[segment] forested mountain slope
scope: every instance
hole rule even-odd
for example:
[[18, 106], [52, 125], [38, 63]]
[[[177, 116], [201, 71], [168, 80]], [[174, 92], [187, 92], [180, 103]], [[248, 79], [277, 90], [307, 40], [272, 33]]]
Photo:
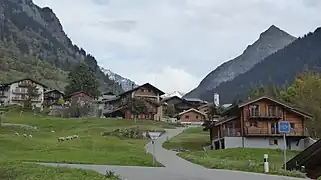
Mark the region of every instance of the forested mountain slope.
[[307, 70], [317, 72], [321, 72], [321, 28], [317, 28], [313, 33], [309, 33], [303, 37], [296, 40], [284, 48], [266, 58], [261, 62], [257, 64], [249, 71], [236, 77], [231, 81], [222, 83], [214, 89], [208, 91], [201, 96], [202, 99], [211, 101], [214, 93], [220, 93], [220, 101], [223, 103], [229, 103], [236, 99], [244, 99], [253, 85], [266, 85], [269, 81], [280, 86], [293, 81], [298, 73]]
[[53, 88], [63, 90], [67, 81], [67, 72], [71, 70], [77, 63], [84, 62], [92, 68], [96, 72], [101, 84], [101, 91], [109, 90], [117, 93], [123, 91], [120, 84], [116, 83], [103, 73], [100, 69], [95, 58], [84, 50], [73, 44], [64, 31], [59, 20], [49, 7], [41, 8], [36, 5], [30, 0], [0, 0], [0, 7], [0, 81], [5, 82], [28, 76], [44, 83]]

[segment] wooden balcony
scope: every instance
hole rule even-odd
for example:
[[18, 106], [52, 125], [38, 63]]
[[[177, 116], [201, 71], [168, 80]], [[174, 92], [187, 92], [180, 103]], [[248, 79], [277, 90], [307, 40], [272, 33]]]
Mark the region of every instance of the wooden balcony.
[[[24, 97], [21, 97], [17, 96], [16, 98], [15, 96], [11, 98], [13, 101], [23, 101], [28, 100]], [[40, 102], [43, 100], [40, 98], [35, 98], [30, 100], [32, 101], [30, 102]]]
[[[246, 127], [245, 130], [245, 135], [250, 136], [282, 136], [281, 132], [280, 134], [278, 130], [279, 129], [274, 129], [260, 128], [250, 127]], [[295, 128], [296, 129], [291, 129], [291, 133], [290, 133], [286, 136], [308, 136], [308, 133], [306, 129], [302, 130]]]
[[13, 92], [11, 93], [16, 94], [27, 94], [27, 90], [15, 89], [11, 91]]
[[239, 128], [226, 128], [222, 130], [221, 133], [222, 137], [237, 137], [241, 136], [241, 129]]
[[245, 133], [246, 135], [253, 136], [263, 136], [268, 135], [270, 134], [268, 129], [266, 128], [260, 128], [248, 127], [244, 129], [246, 130]]
[[275, 111], [265, 112], [263, 112], [253, 111], [249, 113], [249, 116], [248, 114], [249, 119], [281, 119], [283, 115], [282, 112]]
[[27, 87], [31, 85], [35, 85], [31, 82], [27, 81], [22, 81], [18, 83], [18, 86], [21, 87]]

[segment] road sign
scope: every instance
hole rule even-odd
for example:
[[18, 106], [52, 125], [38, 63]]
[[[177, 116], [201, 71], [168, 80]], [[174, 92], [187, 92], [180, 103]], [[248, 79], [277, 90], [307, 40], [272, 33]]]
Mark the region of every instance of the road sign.
[[279, 129], [279, 132], [282, 133], [290, 133], [291, 127], [289, 122], [285, 121], [281, 121], [280, 123], [279, 121], [279, 127], [278, 125]]
[[148, 132], [149, 135], [152, 140], [156, 140], [160, 135], [162, 133], [158, 132]]
[[148, 132], [148, 134], [152, 141], [153, 151], [153, 166], [155, 166], [155, 160], [156, 162], [155, 157], [155, 153], [156, 155], [155, 150], [155, 145], [154, 140], [156, 140], [161, 134], [161, 132]]
[[284, 149], [284, 167], [286, 171], [286, 151], [287, 147], [286, 142], [286, 134], [291, 132], [291, 127], [289, 122], [285, 121], [281, 121], [280, 123], [279, 121], [279, 132], [282, 133], [283, 133], [283, 137]]

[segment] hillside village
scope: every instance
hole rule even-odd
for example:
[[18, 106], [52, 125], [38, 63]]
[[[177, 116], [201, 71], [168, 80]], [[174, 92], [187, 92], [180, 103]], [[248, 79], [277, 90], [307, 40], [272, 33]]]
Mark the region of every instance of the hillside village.
[[194, 180], [227, 179], [253, 180], [262, 179], [271, 179], [282, 180], [298, 178], [321, 179], [321, 72], [319, 67], [321, 58], [321, 27], [301, 37], [295, 37], [273, 25], [259, 35], [258, 39], [246, 48], [242, 54], [231, 60], [224, 62], [205, 77], [196, 88], [186, 94], [177, 91], [170, 93], [148, 81], [140, 85], [99, 65], [95, 57], [73, 43], [64, 31], [60, 22], [53, 10], [47, 7], [41, 8], [31, 0], [5, 0], [0, 3], [0, 179], [9, 180], [81, 180], [107, 180], [190, 179]]
[[[313, 115], [272, 97], [265, 95], [261, 95], [236, 104], [219, 105], [219, 94], [213, 95], [214, 101], [211, 103], [197, 99], [193, 99], [183, 98], [175, 96], [162, 98], [165, 93], [156, 87], [148, 83], [142, 85], [117, 95], [111, 92], [106, 92], [97, 97], [93, 97], [84, 91], [73, 92], [69, 94], [53, 89], [41, 83], [29, 78], [23, 79], [1, 85], [1, 107], [3, 108], [15, 105], [26, 108], [28, 104], [34, 112], [41, 113], [47, 108], [50, 110], [47, 115], [62, 117], [90, 117], [105, 118], [113, 118], [131, 120], [135, 119], [153, 121], [161, 121], [166, 123], [175, 124], [185, 127], [204, 127], [203, 131], [208, 131], [209, 146], [206, 148], [213, 150], [240, 148], [256, 148], [283, 149], [284, 141], [282, 134], [279, 130], [279, 122], [285, 121], [290, 123], [290, 132], [287, 136], [286, 143], [288, 150], [305, 150], [316, 142], [311, 137], [307, 124], [312, 121]], [[76, 107], [77, 111], [71, 111]], [[95, 109], [91, 111], [87, 109]]]

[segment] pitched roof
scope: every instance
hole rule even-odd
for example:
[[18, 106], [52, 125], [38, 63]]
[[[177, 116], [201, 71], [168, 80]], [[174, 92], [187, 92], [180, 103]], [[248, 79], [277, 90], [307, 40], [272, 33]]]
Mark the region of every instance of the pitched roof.
[[82, 93], [90, 97], [91, 97], [89, 94], [83, 91], [79, 91], [72, 93], [67, 96], [67, 97], [71, 97]]
[[192, 108], [190, 109], [189, 109], [180, 113], [179, 112], [179, 116], [180, 116], [186, 113], [193, 111], [199, 114], [206, 116], [207, 115], [193, 108]]
[[183, 99], [177, 96], [169, 96], [171, 97], [166, 97], [161, 100], [165, 102], [171, 99], [175, 99], [174, 98], [176, 99], [183, 100]]
[[54, 89], [52, 90], [51, 90], [44, 92], [45, 94], [48, 93], [56, 91], [57, 92], [61, 94], [64, 94], [64, 92]]
[[239, 117], [237, 116], [233, 116], [229, 117], [219, 120], [214, 123], [215, 126], [218, 125], [222, 124], [226, 122], [228, 122], [237, 118]]
[[306, 117], [310, 118], [314, 117], [312, 115], [297, 108], [291, 106], [284, 102], [282, 102], [279, 100], [275, 100], [275, 99], [268, 96], [263, 96], [253, 99], [247, 101], [239, 104], [238, 105], [239, 108], [243, 107], [249, 104], [256, 102], [260, 100], [265, 99], [269, 100], [275, 103], [287, 108], [291, 111], [297, 114], [299, 114]]
[[212, 102], [210, 103], [209, 103], [202, 105], [197, 108], [198, 109], [206, 107], [211, 106], [215, 103]]
[[107, 92], [101, 93], [104, 95], [115, 95], [115, 93], [109, 91]]
[[47, 87], [49, 86], [45, 85], [44, 84], [30, 78], [24, 78], [22, 79], [21, 79], [13, 81], [6, 83], [4, 84], [7, 85], [11, 85], [11, 84], [19, 82], [25, 80], [29, 80], [36, 83], [37, 84], [38, 84], [46, 88], [49, 88]]
[[184, 98], [186, 101], [195, 102], [207, 103], [208, 102], [197, 98]]
[[156, 91], [160, 93], [159, 94], [160, 96], [166, 94], [164, 92], [154, 86], [149, 83], [146, 83], [142, 85], [127, 91], [120, 94], [117, 96], [122, 96], [137, 90], [142, 87], [146, 87], [147, 86], [152, 88]]

